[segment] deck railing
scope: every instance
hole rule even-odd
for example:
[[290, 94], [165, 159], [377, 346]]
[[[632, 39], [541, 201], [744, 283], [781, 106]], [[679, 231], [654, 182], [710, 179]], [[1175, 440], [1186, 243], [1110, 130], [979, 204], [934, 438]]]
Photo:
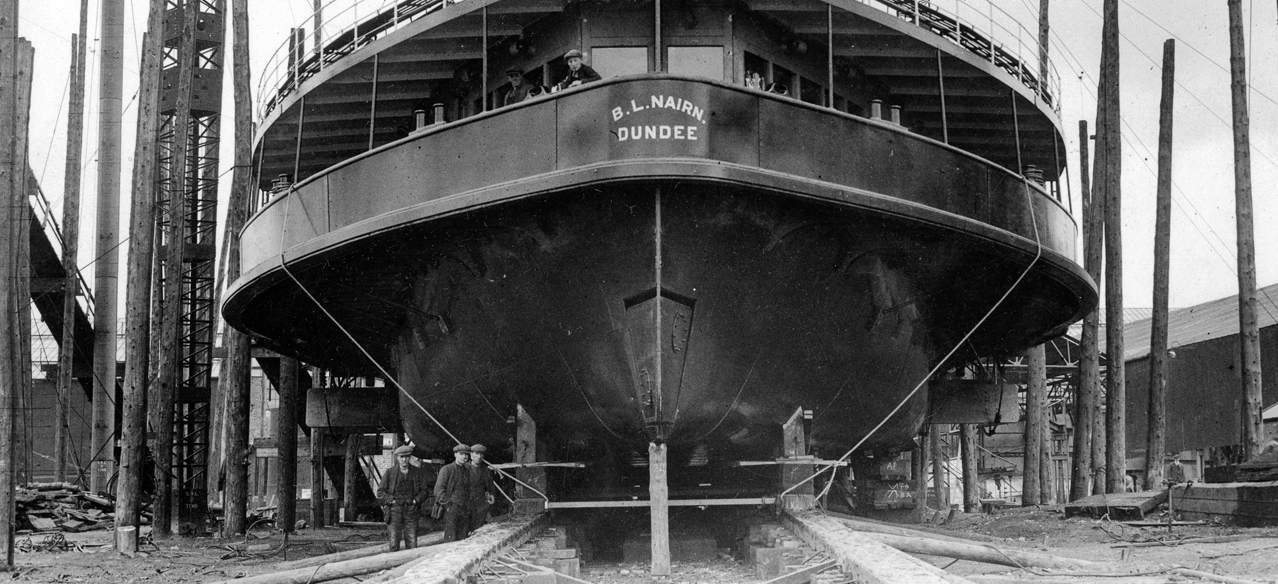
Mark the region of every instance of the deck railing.
[[[270, 56], [259, 80], [256, 108], [259, 124], [303, 82], [359, 48], [449, 4], [461, 3], [465, 0], [328, 0], [318, 11], [307, 16]], [[991, 0], [851, 0], [893, 15], [950, 41], [1012, 75], [1059, 114], [1060, 75], [1048, 59], [1045, 81], [1039, 69], [1037, 33], [1025, 28], [1018, 20]]]

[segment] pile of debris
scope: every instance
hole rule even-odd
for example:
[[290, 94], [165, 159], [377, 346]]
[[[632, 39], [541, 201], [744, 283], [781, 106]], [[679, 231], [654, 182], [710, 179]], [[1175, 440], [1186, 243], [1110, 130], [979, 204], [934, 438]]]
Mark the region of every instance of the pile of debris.
[[77, 485], [63, 482], [51, 483], [34, 483], [17, 487], [15, 495], [17, 527], [19, 533], [64, 532], [77, 532], [114, 528], [114, 497], [96, 495], [85, 491]]

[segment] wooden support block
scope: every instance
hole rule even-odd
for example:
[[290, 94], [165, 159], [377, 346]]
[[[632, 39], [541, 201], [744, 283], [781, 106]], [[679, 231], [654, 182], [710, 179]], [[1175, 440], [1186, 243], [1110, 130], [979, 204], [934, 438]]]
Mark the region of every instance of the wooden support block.
[[580, 560], [575, 557], [570, 559], [555, 559], [553, 568], [555, 572], [575, 578], [580, 577]]
[[780, 576], [783, 567], [784, 555], [784, 551], [779, 548], [759, 548], [755, 550], [755, 564], [756, 578], [760, 580], [769, 580], [774, 579]]
[[817, 574], [823, 571], [828, 570], [837, 566], [837, 561], [831, 560], [817, 564], [807, 566], [764, 582], [763, 584], [806, 584], [812, 581], [813, 577]]
[[655, 576], [667, 576], [671, 574], [669, 535], [667, 465], [667, 448], [665, 444], [649, 443], [649, 463], [650, 485], [649, 490], [651, 522], [651, 566], [650, 573]]
[[871, 584], [899, 584], [907, 582], [914, 584], [971, 584], [968, 580], [945, 572], [939, 568], [878, 542], [872, 540], [848, 528], [833, 518], [811, 514], [797, 515], [783, 512], [782, 518], [787, 528], [810, 546], [825, 551], [836, 559], [846, 576], [858, 583]]

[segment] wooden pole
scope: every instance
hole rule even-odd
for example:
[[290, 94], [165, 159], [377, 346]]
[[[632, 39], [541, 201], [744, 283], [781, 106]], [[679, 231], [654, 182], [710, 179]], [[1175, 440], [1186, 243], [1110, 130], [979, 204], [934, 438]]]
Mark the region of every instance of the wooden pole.
[[927, 479], [928, 465], [929, 444], [927, 436], [920, 436], [912, 451], [912, 473], [914, 481], [915, 498], [916, 502], [913, 512], [915, 522], [921, 523], [926, 520], [925, 512], [927, 499], [928, 483]]
[[1026, 351], [1027, 375], [1026, 401], [1023, 432], [1024, 450], [1022, 492], [1022, 506], [1028, 506], [1041, 504], [1042, 478], [1041, 469], [1042, 463], [1046, 397], [1046, 359], [1043, 345], [1038, 345]]
[[1262, 397], [1259, 330], [1257, 319], [1257, 302], [1251, 173], [1247, 76], [1245, 56], [1244, 34], [1240, 0], [1228, 0], [1230, 31], [1230, 59], [1234, 144], [1234, 162], [1237, 236], [1238, 287], [1242, 380], [1242, 424], [1241, 441], [1246, 459], [1258, 455], [1265, 436], [1261, 415]]
[[153, 451], [156, 460], [157, 494], [155, 501], [153, 535], [162, 538], [171, 535], [173, 489], [181, 486], [170, 484], [173, 449], [174, 404], [180, 385], [178, 364], [180, 359], [179, 350], [183, 261], [185, 253], [185, 229], [187, 178], [187, 155], [191, 132], [190, 111], [195, 51], [188, 49], [194, 45], [199, 2], [186, 2], [184, 8], [181, 45], [177, 51], [179, 75], [175, 108], [172, 117], [173, 144], [168, 197], [168, 227], [165, 239], [163, 298], [163, 306], [158, 359], [159, 363], [159, 399], [152, 409], [152, 426], [156, 434], [157, 447]]
[[962, 461], [964, 509], [965, 512], [975, 512], [980, 510], [979, 472], [977, 452], [977, 433], [979, 429], [976, 424], [960, 424], [960, 433]]
[[667, 444], [650, 443], [649, 448], [650, 499], [651, 565], [650, 573], [654, 576], [667, 576], [671, 575], [669, 539], [668, 497], [669, 493], [667, 479]]
[[99, 98], [97, 228], [95, 260], [94, 365], [94, 383], [91, 438], [92, 466], [90, 489], [95, 492], [103, 492], [113, 471], [116, 373], [117, 363], [116, 347], [117, 339], [118, 232], [120, 183], [123, 55], [123, 0], [103, 0], [101, 7]]
[[1163, 462], [1166, 452], [1165, 435], [1165, 407], [1168, 366], [1167, 356], [1168, 344], [1169, 268], [1172, 163], [1175, 54], [1175, 41], [1169, 38], [1164, 44], [1158, 161], [1156, 219], [1154, 243], [1153, 294], [1153, 312], [1151, 326], [1149, 393], [1148, 401], [1145, 490], [1162, 489], [1164, 477]]
[[297, 440], [298, 427], [296, 417], [296, 409], [299, 380], [299, 366], [297, 360], [290, 357], [281, 356], [278, 386], [279, 404], [276, 414], [276, 438], [278, 457], [277, 488], [277, 525], [286, 532], [294, 532], [296, 522]]
[[[4, 209], [0, 222], [0, 240], [5, 246], [0, 255], [0, 282], [13, 282], [18, 279], [22, 250], [28, 248], [20, 224], [30, 212], [25, 188], [27, 167], [25, 147], [28, 109], [23, 102], [29, 100], [33, 53], [30, 42], [17, 37], [17, 2], [0, 1], [0, 117], [8, 118], [0, 122], [0, 201]], [[14, 566], [15, 479], [18, 470], [16, 446], [15, 419], [24, 376], [22, 352], [30, 349], [22, 343], [17, 320], [22, 318], [20, 307], [30, 300], [17, 285], [4, 285], [0, 310], [5, 313], [0, 319], [0, 353], [5, 371], [0, 372], [0, 501], [0, 551], [4, 555], [0, 570], [11, 570]]]
[[[1073, 501], [1091, 495], [1090, 484], [1093, 472], [1092, 443], [1093, 428], [1095, 423], [1095, 406], [1099, 390], [1098, 309], [1094, 308], [1085, 315], [1080, 343], [1079, 380], [1076, 390], [1074, 417], [1073, 460], [1069, 500]], [[1094, 282], [1099, 282], [1101, 258], [1100, 253], [1102, 227], [1097, 219], [1097, 209], [1102, 206], [1098, 198], [1093, 196], [1089, 180], [1089, 147], [1090, 137], [1086, 120], [1079, 120], [1081, 202], [1084, 230], [1084, 268]]]
[[18, 7], [16, 0], [0, 0], [0, 245], [4, 246], [0, 253], [0, 287], [0, 354], [0, 552], [4, 555], [0, 570], [13, 569], [14, 531], [14, 476], [12, 438], [13, 416], [13, 389], [17, 384], [18, 369], [14, 362], [15, 348], [14, 327], [16, 299], [16, 290], [8, 284], [14, 277], [16, 240], [15, 213], [24, 208], [25, 195], [17, 190], [18, 184], [15, 144], [17, 123], [16, 74], [18, 63], [17, 52], [20, 41], [17, 37]]
[[[1096, 255], [1095, 274], [1092, 279], [1100, 291], [1103, 281], [1104, 231], [1107, 184], [1105, 177], [1107, 168], [1104, 161], [1106, 134], [1100, 130], [1104, 123], [1106, 100], [1098, 99], [1096, 116], [1097, 126], [1095, 144], [1096, 148], [1093, 157], [1093, 175], [1091, 199], [1095, 207], [1093, 220], [1096, 226], [1091, 237], [1096, 238], [1096, 246], [1093, 251]], [[1098, 370], [1093, 404], [1092, 449], [1092, 494], [1104, 494], [1108, 485], [1105, 479], [1107, 470], [1106, 443], [1106, 422], [1104, 392], [1105, 384], [1099, 371], [1099, 332], [1100, 308], [1098, 305], [1096, 335]], [[1098, 87], [1104, 87], [1108, 73], [1103, 66], [1099, 74], [1100, 80]]]
[[1040, 92], [1045, 94], [1045, 89], [1050, 72], [1049, 69], [1049, 51], [1050, 39], [1049, 35], [1050, 31], [1049, 22], [1049, 0], [1040, 0], [1039, 25], [1039, 78]]
[[18, 376], [12, 404], [14, 415], [13, 441], [15, 485], [29, 482], [31, 447], [28, 436], [29, 426], [27, 407], [29, 403], [32, 383], [31, 368], [31, 332], [32, 323], [31, 304], [30, 225], [32, 212], [29, 203], [28, 190], [36, 179], [29, 169], [28, 152], [32, 70], [34, 54], [29, 42], [20, 38], [16, 82], [17, 112], [15, 142], [15, 191], [20, 194], [20, 205], [15, 208], [16, 229], [15, 244], [11, 251], [15, 254], [15, 295], [18, 320], [16, 330], [18, 341], [15, 345]]
[[346, 450], [344, 462], [343, 507], [346, 521], [354, 521], [356, 509], [356, 486], [359, 470], [360, 443], [364, 435], [356, 433], [346, 435]]
[[[162, 36], [166, 0], [151, 0], [143, 46], [139, 94], [139, 112], [134, 156], [126, 294], [126, 345], [120, 468], [116, 494], [117, 551], [132, 552], [137, 550], [137, 529], [139, 525], [141, 481], [145, 471], [144, 458], [149, 377], [152, 286], [152, 267], [154, 256], [157, 142]], [[133, 526], [133, 531], [120, 529]]]
[[[223, 334], [227, 353], [224, 386], [227, 392], [226, 509], [226, 534], [244, 534], [248, 514], [249, 416], [250, 405], [251, 345], [249, 336], [228, 326]], [[253, 178], [251, 145], [252, 133], [249, 57], [249, 25], [247, 0], [232, 0], [234, 111], [234, 166], [232, 190], [225, 235], [227, 242], [227, 281], [239, 279], [241, 245], [239, 234], [246, 220]]]
[[312, 519], [312, 527], [320, 528], [325, 526], [324, 508], [325, 490], [323, 455], [326, 429], [319, 427], [311, 427], [310, 446], [311, 478], [311, 489], [310, 508]]
[[1120, 128], [1119, 49], [1118, 0], [1105, 0], [1102, 59], [1106, 72], [1102, 95], [1106, 103], [1103, 124], [1097, 129], [1107, 135], [1104, 144], [1106, 209], [1105, 220], [1105, 259], [1107, 387], [1106, 433], [1107, 437], [1107, 492], [1120, 493], [1124, 491], [1126, 456], [1126, 429], [1125, 424], [1126, 402], [1124, 347], [1124, 315], [1122, 269], [1121, 165], [1122, 159]]
[[62, 226], [62, 263], [65, 274], [64, 284], [63, 321], [59, 351], [58, 383], [55, 405], [54, 438], [54, 481], [59, 482], [66, 481], [68, 413], [75, 345], [75, 311], [79, 289], [78, 252], [81, 182], [81, 159], [83, 147], [84, 106], [86, 75], [86, 48], [88, 0], [81, 0], [79, 34], [72, 36], [72, 62], [70, 71], [71, 87], [69, 103], [67, 148], [64, 175]]
[[930, 441], [934, 496], [936, 500], [937, 509], [944, 510], [949, 508], [949, 481], [945, 463], [946, 455], [942, 443], [942, 433], [948, 431], [950, 425], [933, 425], [929, 437]]

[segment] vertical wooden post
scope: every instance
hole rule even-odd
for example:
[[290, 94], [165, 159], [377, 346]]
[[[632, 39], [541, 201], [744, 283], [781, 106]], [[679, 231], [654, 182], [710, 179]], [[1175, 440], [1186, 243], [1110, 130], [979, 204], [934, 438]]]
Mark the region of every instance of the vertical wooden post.
[[[807, 446], [804, 428], [805, 410], [799, 406], [783, 426], [783, 455], [787, 458], [797, 459], [807, 454]], [[815, 493], [813, 481], [807, 481], [785, 496], [781, 504], [782, 508], [792, 510], [808, 510], [815, 507]], [[780, 466], [782, 489], [786, 490], [809, 477], [815, 470], [812, 465], [784, 464]]]
[[927, 482], [929, 445], [927, 436], [920, 436], [914, 446], [911, 453], [912, 471], [914, 482], [914, 490], [915, 506], [912, 514], [915, 521], [921, 523], [926, 520], [928, 481]]
[[13, 570], [13, 521], [14, 517], [13, 480], [13, 389], [17, 384], [18, 369], [14, 362], [14, 312], [16, 291], [7, 283], [13, 281], [15, 240], [14, 215], [20, 208], [17, 203], [25, 200], [25, 195], [18, 192], [14, 145], [17, 122], [16, 78], [18, 38], [18, 4], [16, 0], [0, 0], [0, 247], [0, 281], [6, 284], [0, 287], [0, 337], [0, 554], [4, 555], [0, 570]]
[[980, 510], [980, 492], [977, 447], [977, 433], [979, 429], [977, 424], [960, 424], [960, 432], [962, 463], [964, 508], [964, 512], [975, 512]]
[[101, 11], [99, 97], [97, 231], [95, 260], [94, 383], [91, 449], [93, 453], [89, 487], [96, 492], [104, 490], [113, 471], [115, 420], [114, 409], [117, 360], [116, 350], [117, 336], [118, 233], [120, 184], [123, 53], [123, 2], [119, 0], [103, 0]]
[[1042, 96], [1046, 94], [1046, 87], [1049, 76], [1049, 51], [1050, 39], [1049, 35], [1050, 31], [1049, 22], [1049, 0], [1040, 0], [1039, 28], [1039, 92]]
[[296, 522], [297, 440], [298, 427], [296, 418], [297, 398], [299, 382], [299, 366], [297, 360], [282, 355], [279, 359], [279, 376], [278, 380], [279, 406], [276, 413], [276, 427], [277, 461], [278, 465], [276, 490], [278, 503], [277, 524], [286, 532], [294, 532]]
[[359, 468], [360, 445], [363, 438], [363, 434], [353, 433], [346, 436], [346, 450], [344, 462], [343, 507], [346, 521], [355, 521], [356, 498], [355, 494]]
[[651, 521], [650, 525], [651, 537], [651, 568], [650, 573], [654, 576], [667, 576], [671, 574], [669, 541], [667, 463], [667, 444], [649, 443], [650, 505]]
[[13, 431], [14, 485], [29, 482], [31, 446], [28, 440], [29, 424], [27, 414], [32, 385], [31, 364], [32, 339], [30, 237], [31, 208], [27, 194], [35, 178], [30, 169], [28, 158], [29, 120], [34, 53], [31, 44], [20, 38], [16, 81], [17, 113], [15, 139], [15, 190], [20, 196], [20, 205], [15, 208], [16, 229], [15, 244], [11, 251], [15, 254], [15, 277], [14, 282], [18, 324], [15, 331], [18, 336], [15, 359], [19, 375], [13, 397], [14, 426]]
[[153, 263], [154, 255], [157, 143], [162, 35], [165, 0], [151, 0], [148, 16], [148, 32], [144, 35], [139, 94], [139, 102], [130, 206], [130, 232], [126, 292], [126, 343], [120, 467], [116, 493], [117, 552], [128, 553], [136, 551], [139, 522], [141, 482], [145, 469], [146, 421], [148, 401]]
[[1164, 44], [1158, 161], [1156, 213], [1153, 278], [1153, 312], [1151, 326], [1150, 367], [1147, 429], [1145, 490], [1161, 489], [1164, 478], [1163, 463], [1166, 454], [1165, 433], [1165, 408], [1167, 375], [1170, 225], [1172, 165], [1174, 83], [1175, 61], [1175, 41], [1169, 38]]
[[78, 254], [79, 223], [80, 219], [81, 157], [83, 146], [83, 120], [86, 67], [86, 46], [88, 0], [81, 0], [79, 34], [72, 36], [72, 55], [66, 162], [64, 176], [62, 227], [63, 239], [63, 252], [62, 263], [65, 274], [64, 284], [63, 321], [59, 351], [58, 385], [55, 406], [54, 437], [54, 481], [61, 482], [66, 480], [66, 467], [69, 397], [73, 378], [72, 372], [75, 349], [75, 311], [79, 289]]
[[[157, 495], [155, 501], [153, 536], [162, 538], [171, 535], [173, 489], [181, 486], [172, 484], [171, 475], [174, 422], [174, 406], [180, 385], [178, 364], [180, 360], [179, 350], [182, 280], [185, 244], [186, 193], [189, 187], [187, 180], [188, 146], [191, 136], [190, 110], [193, 76], [190, 69], [195, 66], [195, 51], [179, 47], [179, 82], [173, 119], [173, 157], [168, 205], [168, 228], [165, 239], [163, 298], [163, 315], [161, 324], [159, 348], [158, 400], [152, 409], [152, 426], [156, 434], [157, 447], [154, 451], [157, 475], [163, 474], [164, 482], [157, 481]], [[182, 47], [194, 47], [198, 2], [186, 2], [182, 22]]]
[[1104, 122], [1097, 130], [1106, 134], [1104, 143], [1106, 212], [1105, 217], [1105, 256], [1107, 391], [1106, 429], [1107, 441], [1107, 492], [1120, 493], [1125, 490], [1126, 462], [1126, 400], [1124, 346], [1124, 313], [1122, 271], [1121, 163], [1122, 157], [1120, 130], [1119, 41], [1118, 0], [1105, 0], [1102, 61], [1106, 72], [1101, 93], [1105, 101]]
[[[248, 468], [250, 391], [251, 365], [251, 342], [246, 334], [228, 326], [224, 333], [224, 345], [227, 350], [225, 376], [222, 385], [226, 391], [226, 482], [225, 533], [238, 534], [245, 532], [248, 509]], [[233, 28], [232, 59], [234, 114], [234, 167], [231, 196], [227, 211], [227, 222], [224, 235], [227, 243], [227, 282], [239, 278], [241, 245], [239, 234], [246, 220], [253, 177], [251, 165], [252, 115], [250, 98], [249, 32], [247, 0], [232, 0], [232, 24]]]
[[[522, 404], [517, 404], [515, 462], [527, 464], [537, 461], [538, 444], [537, 440], [536, 423], [528, 412], [523, 408]], [[539, 512], [544, 509], [543, 500], [535, 493], [521, 485], [517, 489], [516, 511], [522, 513]], [[546, 477], [544, 468], [522, 468], [517, 469], [517, 479], [543, 492], [546, 490]]]
[[[1099, 353], [1098, 349], [1099, 311], [1097, 307], [1085, 314], [1081, 336], [1078, 383], [1076, 387], [1074, 418], [1073, 459], [1069, 500], [1078, 500], [1091, 494], [1090, 484], [1093, 474], [1092, 444], [1093, 429], [1096, 422], [1095, 406], [1099, 391]], [[1089, 147], [1090, 137], [1086, 120], [1079, 120], [1080, 169], [1079, 173], [1081, 185], [1080, 194], [1084, 231], [1084, 269], [1095, 283], [1100, 281], [1102, 227], [1097, 210], [1103, 208], [1102, 200], [1094, 195], [1090, 184], [1089, 159]]]
[[312, 427], [310, 439], [311, 485], [311, 492], [310, 507], [312, 518], [312, 527], [320, 528], [325, 526], [324, 506], [325, 492], [325, 482], [323, 460], [324, 444], [326, 437], [326, 429], [321, 427]]
[[1022, 505], [1027, 506], [1041, 504], [1043, 442], [1045, 419], [1046, 389], [1046, 362], [1044, 346], [1038, 345], [1026, 351], [1027, 373], [1027, 382], [1023, 437], [1024, 446], [1022, 494]]
[[949, 509], [949, 484], [945, 461], [946, 457], [941, 434], [949, 429], [949, 425], [933, 425], [929, 434], [931, 455], [934, 495], [937, 503], [937, 509], [942, 510]]
[[1257, 319], [1257, 300], [1250, 153], [1248, 94], [1243, 24], [1240, 0], [1228, 0], [1230, 41], [1230, 61], [1234, 143], [1234, 161], [1237, 235], [1238, 289], [1242, 378], [1242, 425], [1241, 440], [1245, 457], [1250, 458], [1258, 454], [1264, 438], [1264, 430], [1261, 415], [1262, 397], [1259, 331]]

